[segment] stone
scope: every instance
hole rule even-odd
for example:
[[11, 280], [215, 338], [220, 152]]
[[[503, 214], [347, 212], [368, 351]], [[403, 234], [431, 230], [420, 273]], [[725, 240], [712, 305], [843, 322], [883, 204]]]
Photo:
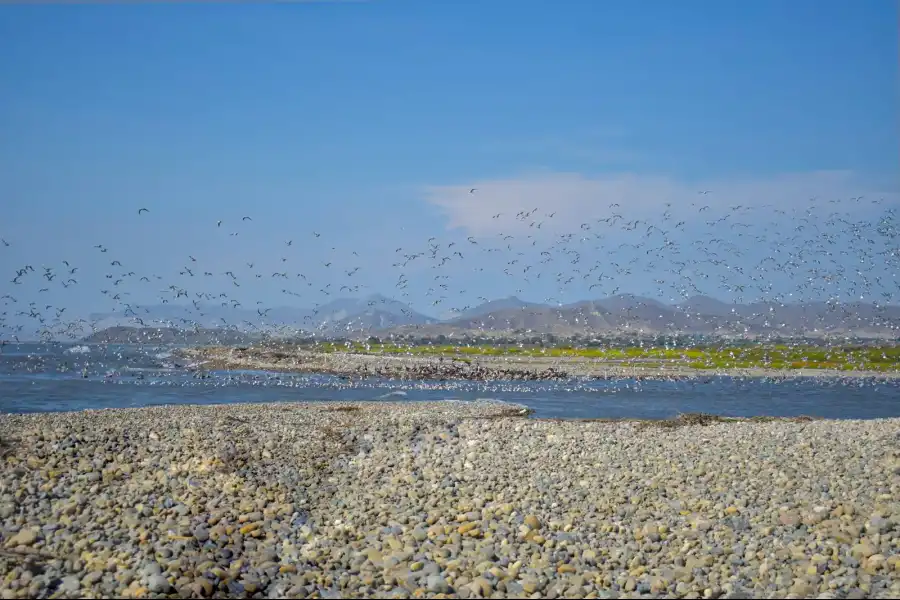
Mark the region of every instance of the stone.
[[449, 593], [450, 587], [444, 577], [439, 574], [428, 575], [426, 579], [426, 588], [429, 592], [441, 594]]
[[[0, 440], [14, 424], [19, 441], [0, 471], [0, 524], [5, 545], [34, 530], [33, 550], [65, 558], [47, 560], [42, 574], [18, 566], [5, 591], [18, 597], [46, 597], [52, 583], [64, 597], [448, 597], [710, 597], [796, 597], [897, 596], [900, 559], [894, 557], [897, 505], [885, 456], [896, 443], [897, 421], [722, 422], [661, 428], [625, 422], [555, 422], [496, 415], [502, 403], [377, 402], [334, 411], [335, 403], [186, 406], [60, 414], [0, 415]], [[42, 461], [40, 470], [25, 466], [28, 455]], [[156, 431], [159, 440], [149, 442], [145, 431]], [[93, 483], [84, 476], [92, 471], [102, 475]], [[19, 544], [15, 554], [31, 553]]]
[[152, 575], [147, 578], [147, 586], [150, 591], [154, 593], [168, 593], [173, 589], [170, 583], [166, 578], [161, 575]]
[[60, 586], [59, 586], [62, 591], [72, 594], [81, 591], [81, 581], [77, 575], [68, 575], [61, 578]]
[[540, 521], [537, 516], [532, 514], [528, 514], [524, 519], [524, 524], [533, 530], [538, 530], [542, 527]]
[[39, 529], [29, 528], [27, 529], [22, 529], [8, 540], [5, 545], [8, 548], [13, 548], [19, 546], [32, 546], [39, 538]]

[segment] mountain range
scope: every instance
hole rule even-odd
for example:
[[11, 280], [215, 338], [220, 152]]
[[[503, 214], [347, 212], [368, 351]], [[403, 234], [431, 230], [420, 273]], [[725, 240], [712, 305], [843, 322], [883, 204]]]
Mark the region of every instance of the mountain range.
[[[178, 328], [193, 327], [219, 328], [230, 327], [243, 331], [294, 334], [301, 332], [326, 337], [357, 337], [396, 335], [424, 337], [495, 334], [555, 335], [565, 337], [577, 335], [656, 334], [783, 336], [849, 335], [853, 337], [900, 338], [900, 306], [857, 302], [840, 304], [822, 302], [730, 304], [707, 296], [695, 296], [671, 306], [653, 299], [629, 294], [622, 294], [603, 299], [584, 301], [558, 306], [524, 301], [514, 296], [487, 301], [441, 321], [415, 311], [402, 302], [379, 295], [359, 299], [341, 298], [313, 309], [280, 307], [267, 310], [210, 306], [195, 311], [190, 305], [165, 305], [134, 307], [144, 322]], [[113, 313], [91, 315], [96, 329], [122, 325], [134, 326], [134, 319]]]
[[215, 328], [183, 329], [167, 327], [143, 327], [113, 326], [98, 331], [83, 338], [82, 342], [106, 344], [110, 343], [133, 344], [171, 344], [206, 345], [210, 344], [227, 345], [248, 344], [259, 340], [262, 336], [227, 329]]
[[217, 328], [234, 328], [242, 331], [276, 333], [281, 330], [298, 331], [328, 335], [337, 335], [343, 332], [391, 328], [396, 326], [425, 325], [439, 321], [417, 312], [404, 303], [376, 294], [363, 298], [340, 298], [312, 309], [285, 306], [268, 308], [246, 308], [230, 305], [204, 305], [198, 309], [189, 304], [162, 304], [142, 306], [133, 306], [129, 314], [118, 312], [94, 313], [89, 316], [95, 330], [100, 330], [118, 326], [134, 327], [142, 321], [146, 326], [183, 328], [190, 327]]

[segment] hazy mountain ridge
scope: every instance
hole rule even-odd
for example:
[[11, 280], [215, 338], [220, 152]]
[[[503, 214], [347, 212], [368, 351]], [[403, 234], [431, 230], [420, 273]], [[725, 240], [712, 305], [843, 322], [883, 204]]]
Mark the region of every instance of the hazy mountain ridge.
[[246, 333], [227, 329], [213, 329], [201, 328], [193, 330], [163, 327], [141, 327], [113, 326], [93, 333], [83, 338], [82, 342], [89, 343], [114, 344], [126, 344], [150, 343], [161, 344], [182, 344], [201, 345], [214, 344], [229, 345], [249, 343], [260, 340], [261, 336]]
[[[831, 304], [825, 302], [729, 304], [706, 296], [695, 296], [671, 306], [653, 299], [627, 294], [555, 306], [524, 301], [514, 296], [486, 302], [450, 319], [439, 320], [415, 311], [402, 302], [379, 295], [360, 299], [342, 298], [313, 309], [282, 307], [255, 310], [231, 307], [204, 307], [199, 311], [190, 311], [190, 306], [180, 306], [184, 316], [177, 314], [177, 306], [146, 307], [144, 322], [166, 317], [172, 321], [168, 328], [207, 327], [219, 331], [268, 332], [278, 335], [313, 334], [326, 337], [403, 334], [424, 337], [484, 332], [513, 332], [564, 336], [581, 335], [611, 335], [623, 333], [711, 335], [804, 335], [843, 334], [866, 337], [900, 337], [900, 306], [863, 303]], [[134, 326], [134, 317], [115, 317], [119, 321], [105, 326]], [[110, 316], [98, 315], [104, 318], [94, 325], [99, 330]], [[226, 322], [229, 329], [220, 329]]]
[[508, 297], [494, 300], [486, 301], [476, 307], [465, 310], [457, 315], [445, 320], [449, 321], [461, 319], [469, 319], [477, 317], [497, 311], [528, 308], [531, 307], [538, 308], [546, 305], [522, 300], [515, 296]]
[[176, 328], [195, 327], [220, 328], [225, 327], [254, 332], [288, 329], [322, 333], [345, 331], [348, 327], [369, 328], [383, 328], [404, 325], [422, 325], [437, 322], [437, 320], [417, 312], [404, 303], [377, 294], [363, 298], [340, 298], [312, 309], [295, 307], [249, 308], [233, 305], [202, 305], [199, 310], [190, 305], [163, 304], [134, 307], [128, 315], [121, 313], [96, 313], [89, 316], [96, 330], [119, 326], [135, 327], [140, 326], [162, 326]]

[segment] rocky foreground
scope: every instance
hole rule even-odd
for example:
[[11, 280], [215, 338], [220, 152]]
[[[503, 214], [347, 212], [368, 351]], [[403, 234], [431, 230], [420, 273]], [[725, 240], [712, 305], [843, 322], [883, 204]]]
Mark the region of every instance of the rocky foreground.
[[716, 423], [705, 425], [537, 421], [518, 416], [519, 408], [494, 403], [362, 404], [186, 406], [0, 417], [3, 463], [0, 475], [0, 567], [2, 597], [548, 597], [758, 597], [883, 598], [900, 596], [900, 420]]

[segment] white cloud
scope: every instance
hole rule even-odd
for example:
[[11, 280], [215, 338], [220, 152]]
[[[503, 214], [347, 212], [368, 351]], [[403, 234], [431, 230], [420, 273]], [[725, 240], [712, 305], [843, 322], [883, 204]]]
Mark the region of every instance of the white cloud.
[[[427, 187], [424, 191], [426, 200], [444, 213], [450, 229], [463, 229], [468, 235], [483, 236], [512, 232], [529, 227], [530, 221], [515, 220], [516, 213], [538, 209], [533, 218], [543, 221], [542, 232], [571, 232], [580, 224], [617, 213], [628, 219], [646, 219], [661, 215], [669, 202], [673, 217], [688, 220], [697, 218], [702, 219], [737, 205], [754, 208], [758, 214], [771, 218], [775, 208], [809, 207], [811, 199], [824, 211], [849, 208], [851, 198], [862, 196], [868, 201], [884, 198], [882, 209], [889, 205], [900, 204], [900, 195], [870, 181], [865, 181], [851, 171], [819, 171], [781, 175], [764, 179], [728, 179], [687, 182], [668, 177], [625, 173], [589, 177], [578, 173], [552, 172], [538, 173], [516, 178], [474, 181], [459, 185]], [[698, 208], [708, 204], [712, 209], [701, 214]], [[831, 204], [830, 200], [840, 200], [840, 205]], [[552, 219], [546, 216], [555, 213]]]

